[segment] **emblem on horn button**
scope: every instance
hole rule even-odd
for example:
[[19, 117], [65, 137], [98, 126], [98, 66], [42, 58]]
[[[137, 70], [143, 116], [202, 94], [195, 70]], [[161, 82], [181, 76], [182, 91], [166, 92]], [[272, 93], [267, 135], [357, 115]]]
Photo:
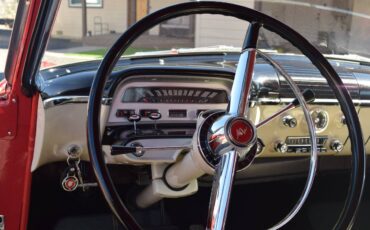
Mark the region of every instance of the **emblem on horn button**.
[[241, 147], [245, 147], [255, 139], [255, 134], [254, 129], [252, 125], [250, 122], [244, 119], [240, 118], [235, 118], [237, 119], [233, 119], [229, 122], [227, 130], [228, 130], [228, 136], [232, 143], [236, 145]]

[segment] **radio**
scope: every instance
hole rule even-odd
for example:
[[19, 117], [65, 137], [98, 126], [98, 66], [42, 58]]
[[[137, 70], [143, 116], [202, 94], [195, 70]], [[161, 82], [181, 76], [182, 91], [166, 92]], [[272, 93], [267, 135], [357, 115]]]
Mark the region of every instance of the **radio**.
[[[285, 141], [286, 147], [286, 152], [291, 153], [307, 153], [311, 151], [311, 141], [310, 137], [304, 137], [288, 136]], [[319, 136], [317, 137], [316, 138], [317, 148], [318, 152], [327, 152], [327, 150], [325, 147], [326, 141], [327, 143], [328, 137], [326, 136]]]

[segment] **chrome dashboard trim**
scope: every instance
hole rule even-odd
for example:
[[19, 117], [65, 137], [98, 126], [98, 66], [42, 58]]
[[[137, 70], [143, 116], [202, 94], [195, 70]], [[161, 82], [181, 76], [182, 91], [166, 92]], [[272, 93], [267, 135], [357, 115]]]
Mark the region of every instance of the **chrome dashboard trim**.
[[[269, 104], [289, 103], [296, 99], [294, 98], [259, 98], [256, 100], [252, 100], [252, 101]], [[333, 104], [338, 104], [338, 100], [336, 99], [332, 99], [316, 98], [314, 101], [309, 103], [310, 104], [326, 104], [324, 105]], [[352, 100], [355, 105], [357, 104], [360, 105], [370, 105], [370, 100], [352, 99], [354, 100]]]
[[48, 109], [57, 106], [66, 104], [77, 103], [87, 103], [89, 97], [87, 96], [63, 96], [59, 97], [55, 97], [44, 100], [43, 104], [45, 109]]
[[[57, 106], [66, 104], [77, 103], [87, 103], [89, 97], [87, 96], [62, 96], [60, 97], [55, 97], [44, 100], [43, 105], [44, 103], [44, 108], [47, 109]], [[268, 104], [290, 103], [290, 102], [294, 100], [294, 98], [258, 98], [257, 100], [253, 99], [251, 101]], [[338, 104], [338, 101], [335, 99], [324, 99], [318, 98], [313, 102], [310, 103], [313, 104]], [[353, 102], [355, 104], [370, 106], [370, 100], [362, 100], [354, 99]], [[107, 105], [111, 105], [112, 103], [112, 98], [103, 98], [102, 100], [102, 104]]]
[[[79, 103], [87, 103], [89, 98], [89, 96], [62, 96], [58, 97], [55, 97], [47, 99], [43, 101], [44, 108], [47, 109], [57, 106], [66, 104]], [[112, 101], [112, 98], [103, 98], [102, 100], [102, 104], [106, 105], [110, 105]]]

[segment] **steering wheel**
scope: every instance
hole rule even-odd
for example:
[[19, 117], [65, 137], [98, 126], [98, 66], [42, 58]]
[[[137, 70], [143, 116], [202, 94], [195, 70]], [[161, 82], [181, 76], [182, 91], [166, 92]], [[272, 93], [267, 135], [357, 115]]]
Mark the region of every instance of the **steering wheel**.
[[[233, 17], [250, 22], [238, 64], [232, 88], [230, 101], [227, 111], [222, 113], [218, 112], [210, 113], [198, 119], [198, 128], [194, 135], [192, 153], [187, 155], [194, 167], [199, 166], [200, 172], [214, 174], [214, 179], [207, 223], [207, 229], [223, 229], [225, 225], [232, 184], [235, 173], [240, 169], [249, 165], [254, 160], [256, 141], [256, 126], [244, 116], [248, 110], [248, 102], [257, 50], [256, 45], [260, 28], [262, 27], [279, 35], [296, 47], [312, 62], [326, 79], [337, 98], [347, 123], [351, 143], [352, 159], [351, 177], [347, 195], [343, 209], [333, 229], [347, 229], [352, 227], [360, 203], [364, 186], [366, 165], [366, 154], [359, 119], [351, 98], [341, 79], [333, 68], [321, 53], [317, 50], [301, 35], [283, 23], [271, 17], [251, 9], [237, 5], [219, 2], [201, 2], [184, 3], [165, 8], [151, 14], [139, 21], [123, 33], [107, 53], [100, 65], [92, 85], [89, 100], [87, 126], [88, 146], [91, 163], [100, 188], [112, 211], [125, 228], [132, 229], [140, 229], [139, 225], [125, 206], [117, 192], [105, 163], [104, 154], [102, 150], [100, 127], [100, 113], [102, 96], [105, 82], [118, 60], [131, 43], [143, 33], [154, 26], [166, 20], [191, 14], [218, 14]], [[309, 175], [305, 188], [300, 199], [289, 215], [272, 228], [278, 229], [292, 219], [302, 206], [308, 195], [315, 175], [317, 157], [315, 132], [306, 105], [305, 100], [298, 88], [287, 75], [283, 74], [287, 79], [303, 109], [309, 128], [312, 148]], [[172, 186], [176, 188], [183, 184], [173, 181]], [[285, 71], [276, 64], [272, 65], [282, 73]], [[209, 144], [215, 140], [220, 144], [216, 146]], [[183, 167], [175, 164], [172, 168]]]

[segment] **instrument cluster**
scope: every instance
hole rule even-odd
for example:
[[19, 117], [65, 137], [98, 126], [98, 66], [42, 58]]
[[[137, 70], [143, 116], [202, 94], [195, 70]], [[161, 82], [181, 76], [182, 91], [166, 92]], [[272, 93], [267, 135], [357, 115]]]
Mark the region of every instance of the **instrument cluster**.
[[209, 89], [205, 88], [183, 87], [162, 87], [131, 87], [126, 89], [122, 97], [122, 102], [125, 103], [168, 103], [191, 104], [204, 104], [209, 103], [211, 104], [228, 103], [227, 93], [225, 90]]
[[212, 109], [226, 109], [230, 92], [232, 81], [227, 79], [212, 79], [212, 82], [206, 77], [202, 77], [178, 76], [174, 78], [143, 76], [138, 76], [130, 81], [122, 82], [117, 88], [115, 95], [112, 101], [112, 105], [108, 119], [108, 125], [120, 125], [128, 124], [132, 121], [139, 122], [142, 124], [155, 122], [159, 124], [186, 121], [195, 123], [196, 119], [200, 112]]

